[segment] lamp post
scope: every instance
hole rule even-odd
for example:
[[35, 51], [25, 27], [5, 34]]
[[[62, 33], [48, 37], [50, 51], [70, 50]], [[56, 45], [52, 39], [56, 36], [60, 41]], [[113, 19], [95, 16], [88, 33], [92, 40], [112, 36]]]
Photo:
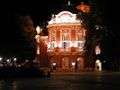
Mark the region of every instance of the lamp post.
[[40, 65], [40, 55], [41, 53], [40, 48], [40, 43], [41, 45], [40, 41], [40, 37], [41, 39], [40, 34], [42, 30], [38, 25], [36, 28], [36, 31], [37, 33], [35, 37], [36, 41], [36, 57], [35, 62]]

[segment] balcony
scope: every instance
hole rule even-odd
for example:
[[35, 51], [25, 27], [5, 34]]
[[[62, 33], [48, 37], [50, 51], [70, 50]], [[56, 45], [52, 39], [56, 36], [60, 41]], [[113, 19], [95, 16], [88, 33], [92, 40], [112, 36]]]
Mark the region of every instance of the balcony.
[[77, 52], [84, 52], [84, 49], [82, 48], [77, 48]]
[[60, 48], [60, 50], [58, 51], [63, 52], [71, 52], [71, 48]]
[[74, 47], [68, 48], [61, 48], [57, 47], [53, 49], [48, 48], [50, 49], [47, 50], [47, 54], [48, 53], [52, 55], [63, 54], [74, 54], [72, 53], [76, 54], [80, 54], [80, 55], [84, 53], [83, 48], [78, 48]]

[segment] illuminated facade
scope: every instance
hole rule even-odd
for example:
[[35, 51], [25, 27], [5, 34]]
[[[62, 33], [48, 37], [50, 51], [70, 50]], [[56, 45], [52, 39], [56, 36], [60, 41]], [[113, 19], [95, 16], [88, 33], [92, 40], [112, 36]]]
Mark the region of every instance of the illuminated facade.
[[[67, 6], [67, 9], [63, 9], [58, 13], [54, 14], [53, 13], [50, 21], [48, 21], [47, 28], [48, 33], [47, 36], [41, 35], [40, 40], [41, 40], [40, 47], [40, 66], [43, 67], [48, 65], [52, 70], [61, 71], [65, 71], [63, 70], [69, 71], [78, 70], [82, 71], [87, 70], [92, 70], [101, 71], [102, 69], [102, 65], [101, 61], [98, 57], [101, 52], [101, 50], [99, 46], [94, 47], [89, 41], [89, 47], [91, 48], [86, 48], [86, 42], [88, 42], [88, 36], [90, 36], [89, 29], [90, 28], [85, 27], [85, 22], [81, 20], [84, 20], [82, 15], [86, 15], [80, 13], [85, 13], [89, 14], [91, 8], [83, 3], [76, 7], [79, 10], [75, 12], [75, 7], [73, 10], [70, 6], [71, 6], [70, 1]], [[87, 54], [86, 52], [87, 50]], [[69, 7], [69, 10], [68, 8]]]
[[77, 15], [72, 13], [68, 11], [61, 11], [61, 12], [55, 15], [52, 15], [52, 17], [50, 21], [49, 21], [47, 26], [48, 30], [48, 35], [47, 50], [48, 60], [50, 65], [49, 66], [54, 70], [75, 70], [75, 69], [79, 70], [83, 70], [84, 68], [85, 63], [84, 58], [84, 48], [86, 32], [85, 28], [82, 27], [82, 21], [79, 19], [77, 19]]

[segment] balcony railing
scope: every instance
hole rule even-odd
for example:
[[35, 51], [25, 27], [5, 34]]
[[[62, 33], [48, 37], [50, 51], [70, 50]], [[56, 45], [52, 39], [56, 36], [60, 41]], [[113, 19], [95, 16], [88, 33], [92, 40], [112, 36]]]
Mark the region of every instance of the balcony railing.
[[60, 48], [60, 52], [71, 52], [71, 48]]
[[57, 48], [59, 47], [52, 49], [51, 48], [47, 49], [47, 52], [54, 52], [52, 53], [59, 52], [75, 52], [76, 53], [85, 51], [82, 49], [84, 48], [77, 48], [73, 47], [69, 48]]
[[77, 52], [83, 52], [83, 48], [77, 48]]

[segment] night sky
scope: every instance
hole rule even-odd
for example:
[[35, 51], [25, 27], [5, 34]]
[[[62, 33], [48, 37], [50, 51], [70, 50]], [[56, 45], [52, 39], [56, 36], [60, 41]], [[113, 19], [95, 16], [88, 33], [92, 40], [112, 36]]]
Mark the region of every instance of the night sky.
[[[5, 1], [0, 3], [0, 40], [0, 54], [7, 55], [31, 55], [32, 51], [33, 53], [33, 48], [31, 48], [27, 42], [24, 39], [21, 34], [21, 31], [17, 30], [16, 21], [16, 16], [29, 15], [31, 16], [31, 20], [32, 19], [35, 26], [40, 25], [40, 24], [49, 20], [51, 16], [51, 14], [60, 9], [62, 4], [67, 4], [67, 0], [31, 0], [27, 0], [21, 1], [23, 0], [18, 0], [14, 1], [14, 2], [10, 0], [11, 1]], [[119, 21], [120, 17], [119, 19], [120, 13], [119, 15], [118, 1], [113, 2], [112, 0], [98, 0], [99, 4], [99, 6], [104, 14], [105, 18], [105, 20], [107, 23], [108, 28], [109, 30], [112, 34], [112, 40], [108, 43], [112, 45], [109, 46], [109, 48], [115, 52], [116, 52], [115, 55], [120, 56], [118, 52], [120, 50], [119, 46], [120, 46], [119, 42], [120, 40]], [[77, 5], [79, 5], [80, 2], [83, 1], [87, 4], [87, 0], [71, 0], [71, 2]], [[116, 42], [117, 40], [117, 44]]]

